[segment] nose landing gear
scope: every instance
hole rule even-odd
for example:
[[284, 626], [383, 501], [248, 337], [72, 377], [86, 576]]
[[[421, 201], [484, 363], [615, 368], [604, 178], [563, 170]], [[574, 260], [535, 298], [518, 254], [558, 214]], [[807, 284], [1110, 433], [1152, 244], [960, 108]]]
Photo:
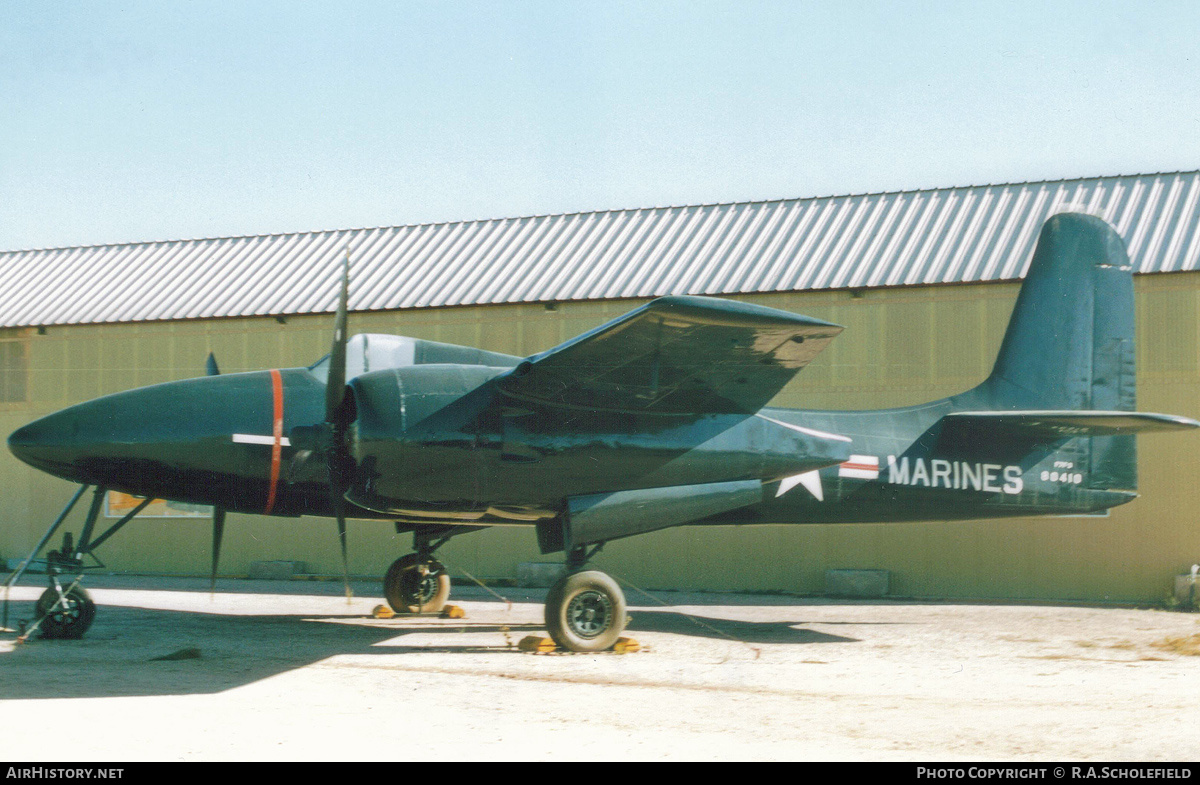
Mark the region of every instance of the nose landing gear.
[[[80, 586], [85, 570], [104, 566], [94, 551], [146, 507], [153, 499], [145, 499], [99, 536], [93, 537], [106, 488], [99, 486], [93, 487], [93, 496], [77, 543], [69, 531], [64, 532], [61, 548], [48, 552], [43, 559], [37, 558], [89, 486], [81, 485], [30, 553], [4, 582], [3, 612], [0, 616], [0, 627], [7, 628], [9, 611], [9, 591], [34, 563], [44, 564], [50, 585], [38, 599], [35, 608], [35, 619], [21, 623], [20, 640], [26, 640], [37, 630], [44, 639], [80, 639], [91, 626], [96, 614], [96, 606], [87, 591]], [[65, 588], [59, 578], [62, 573], [77, 576]], [[84, 557], [92, 558], [94, 565], [85, 565]]]

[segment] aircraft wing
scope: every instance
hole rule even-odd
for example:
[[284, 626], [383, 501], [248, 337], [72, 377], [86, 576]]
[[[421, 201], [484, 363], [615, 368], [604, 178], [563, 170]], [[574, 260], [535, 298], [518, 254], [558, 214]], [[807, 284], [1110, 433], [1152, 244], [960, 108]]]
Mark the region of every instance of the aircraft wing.
[[512, 397], [540, 403], [632, 412], [665, 413], [754, 413], [763, 407], [798, 371], [810, 362], [844, 328], [827, 322], [771, 308], [727, 300], [688, 296], [663, 297], [545, 352], [530, 357], [499, 382], [502, 390]]

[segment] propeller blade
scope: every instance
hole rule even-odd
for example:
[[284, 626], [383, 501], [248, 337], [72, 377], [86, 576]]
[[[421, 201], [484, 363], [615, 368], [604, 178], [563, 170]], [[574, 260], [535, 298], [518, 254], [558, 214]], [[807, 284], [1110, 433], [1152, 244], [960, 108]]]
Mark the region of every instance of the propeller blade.
[[346, 368], [347, 318], [349, 280], [349, 250], [347, 247], [343, 268], [343, 272], [336, 315], [334, 336], [330, 356], [330, 362], [326, 390], [326, 422], [335, 423], [344, 398]]
[[335, 326], [326, 385], [326, 400], [324, 449], [328, 473], [332, 506], [337, 523], [341, 550], [344, 586], [348, 603], [352, 596], [349, 576], [346, 519], [345, 513], [346, 507], [345, 495], [350, 485], [351, 459], [346, 445], [347, 425], [343, 408], [345, 398], [347, 330], [350, 252], [347, 246], [335, 319]]
[[215, 592], [215, 583], [217, 572], [226, 514], [226, 510], [219, 507], [214, 507], [213, 516], [212, 563], [210, 581], [210, 593]]
[[335, 504], [336, 517], [340, 541], [343, 571], [344, 589], [348, 603], [352, 597], [352, 590], [350, 585], [348, 564], [347, 535], [344, 499]]
[[220, 374], [219, 368], [215, 358], [214, 354], [211, 350], [208, 354], [206, 362], [206, 374], [209, 376], [216, 376]]

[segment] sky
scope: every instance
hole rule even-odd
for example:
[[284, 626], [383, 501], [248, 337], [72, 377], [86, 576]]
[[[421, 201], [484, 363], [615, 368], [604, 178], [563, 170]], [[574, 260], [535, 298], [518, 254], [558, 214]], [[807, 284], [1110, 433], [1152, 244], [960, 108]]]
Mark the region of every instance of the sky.
[[790, 1], [686, 2], [515, 2], [222, 2], [12, 1], [0, 3], [0, 250], [381, 226], [611, 209], [771, 199], [1200, 169], [1200, 2], [916, 2]]

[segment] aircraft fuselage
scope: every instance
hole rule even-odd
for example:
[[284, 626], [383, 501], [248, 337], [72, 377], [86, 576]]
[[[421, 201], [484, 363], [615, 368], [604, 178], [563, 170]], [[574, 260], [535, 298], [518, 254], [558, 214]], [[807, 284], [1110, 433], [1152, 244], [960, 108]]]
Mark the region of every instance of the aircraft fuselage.
[[[999, 441], [993, 454], [940, 452], [927, 432], [946, 413], [965, 402], [948, 399], [919, 407], [867, 412], [825, 412], [767, 408], [756, 414], [671, 415], [604, 412], [564, 408], [552, 413], [496, 405], [496, 379], [511, 369], [480, 367], [441, 387], [455, 393], [397, 392], [397, 405], [373, 410], [403, 412], [410, 417], [366, 418], [354, 424], [354, 479], [347, 497], [355, 506], [353, 517], [474, 522], [531, 522], [558, 514], [566, 497], [636, 489], [750, 480], [763, 481], [762, 502], [711, 519], [713, 523], [754, 522], [803, 523], [975, 518], [1048, 513], [1090, 513], [1131, 500], [1137, 494], [1088, 487], [1089, 467], [1072, 453], [1070, 441], [1042, 454], [1007, 455]], [[217, 506], [236, 513], [331, 516], [326, 468], [320, 456], [308, 456], [288, 438], [292, 429], [321, 419], [326, 386], [306, 368], [194, 378], [123, 392], [73, 406], [33, 422], [11, 435], [10, 446], [22, 460], [65, 479], [134, 494]]]

